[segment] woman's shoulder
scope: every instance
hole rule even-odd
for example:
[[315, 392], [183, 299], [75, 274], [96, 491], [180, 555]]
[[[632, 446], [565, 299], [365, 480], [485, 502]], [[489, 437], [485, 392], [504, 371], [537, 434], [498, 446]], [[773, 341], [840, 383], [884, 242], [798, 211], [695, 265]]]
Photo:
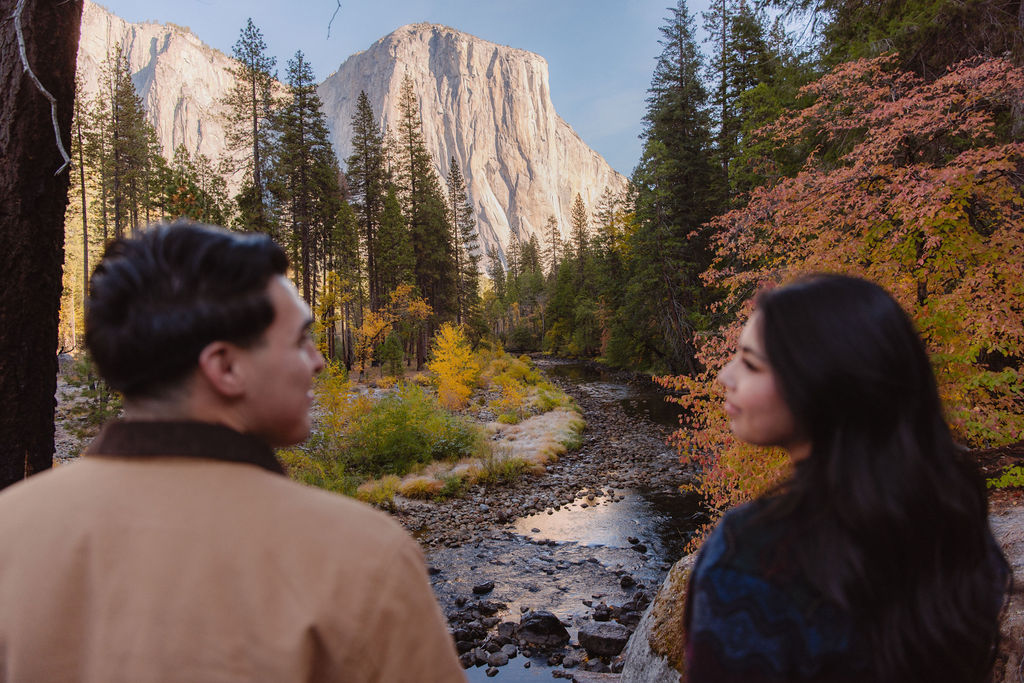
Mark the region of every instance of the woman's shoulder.
[[785, 547], [793, 542], [793, 538], [797, 533], [795, 529], [788, 529], [786, 524], [765, 516], [766, 501], [756, 500], [732, 509], [723, 516], [702, 547], [697, 567], [727, 566], [737, 570], [755, 574], [772, 571], [781, 559], [786, 559]]
[[856, 670], [855, 635], [851, 618], [845, 611], [824, 600], [809, 585], [793, 562], [786, 545], [793, 542], [793, 530], [765, 515], [762, 501], [736, 508], [726, 514], [704, 544], [692, 577], [690, 642], [698, 661], [714, 661], [727, 669], [772, 671], [784, 680], [813, 678], [829, 672]]

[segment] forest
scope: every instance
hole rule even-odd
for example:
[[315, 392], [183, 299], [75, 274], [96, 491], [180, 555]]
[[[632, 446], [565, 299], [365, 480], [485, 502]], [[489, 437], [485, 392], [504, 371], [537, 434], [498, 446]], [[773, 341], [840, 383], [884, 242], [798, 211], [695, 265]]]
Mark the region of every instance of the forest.
[[[717, 0], [698, 17], [680, 0], [664, 19], [642, 132], [643, 150], [623, 196], [607, 192], [591, 207], [577, 194], [568, 227], [551, 217], [541, 235], [513, 235], [504, 253], [482, 253], [464, 178], [453, 159], [448, 178], [440, 178], [422, 136], [416, 95], [406, 80], [397, 130], [382, 130], [364, 93], [352, 121], [353, 153], [338, 166], [310, 68], [300, 50], [288, 61], [281, 81], [258, 28], [249, 20], [233, 50], [238, 87], [228, 97], [231, 161], [158, 149], [121, 48], [108, 55], [97, 96], [75, 102], [60, 339], [67, 349], [80, 337], [86, 276], [105, 242], [150, 221], [180, 216], [272, 234], [291, 254], [295, 284], [313, 309], [324, 352], [350, 371], [384, 363], [425, 366], [432, 336], [447, 322], [460, 326], [472, 344], [499, 342], [511, 350], [593, 358], [610, 366], [656, 375], [682, 406], [681, 428], [671, 437], [682, 455], [703, 465], [705, 493], [717, 508], [748, 498], [778, 479], [785, 458], [758, 454], [731, 440], [715, 381], [758, 289], [812, 271], [861, 274], [887, 287], [911, 314], [930, 349], [948, 416], [959, 440], [975, 448], [1021, 440], [1024, 416], [1024, 2], [999, 0], [761, 0]], [[228, 196], [229, 173], [245, 175], [238, 195]], [[709, 38], [698, 44], [698, 25]]]

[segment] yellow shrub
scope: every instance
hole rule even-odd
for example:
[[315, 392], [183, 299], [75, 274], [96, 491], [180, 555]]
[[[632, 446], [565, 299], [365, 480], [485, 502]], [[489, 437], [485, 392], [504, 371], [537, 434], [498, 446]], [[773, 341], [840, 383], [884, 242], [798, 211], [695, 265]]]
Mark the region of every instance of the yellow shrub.
[[401, 482], [398, 488], [398, 492], [404, 497], [418, 499], [427, 499], [432, 498], [438, 494], [444, 486], [443, 482], [437, 479], [420, 475], [415, 475], [406, 478]]
[[389, 508], [393, 506], [393, 498], [398, 489], [400, 482], [399, 478], [394, 475], [387, 475], [379, 479], [368, 481], [359, 486], [356, 492], [356, 497], [362, 501], [376, 506]]
[[454, 410], [466, 407], [480, 369], [467, 339], [464, 334], [461, 326], [456, 326], [445, 322], [435, 336], [431, 362], [427, 366], [434, 373], [438, 392], [438, 400], [443, 407]]

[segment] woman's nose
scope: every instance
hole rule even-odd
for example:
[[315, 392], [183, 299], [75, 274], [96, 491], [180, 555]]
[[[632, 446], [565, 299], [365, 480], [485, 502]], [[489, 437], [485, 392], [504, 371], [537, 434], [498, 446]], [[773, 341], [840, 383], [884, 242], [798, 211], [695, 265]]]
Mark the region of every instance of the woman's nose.
[[717, 376], [717, 381], [728, 389], [732, 388], [732, 377], [735, 358], [733, 358], [720, 370]]

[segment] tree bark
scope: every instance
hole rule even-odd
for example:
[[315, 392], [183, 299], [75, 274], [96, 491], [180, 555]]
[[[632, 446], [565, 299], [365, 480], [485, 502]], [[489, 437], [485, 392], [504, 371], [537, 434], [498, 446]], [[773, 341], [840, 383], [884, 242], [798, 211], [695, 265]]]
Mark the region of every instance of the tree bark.
[[[0, 0], [0, 149], [4, 152], [0, 169], [0, 359], [0, 488], [50, 467], [54, 450], [54, 416], [57, 363], [56, 359], [59, 304], [62, 286], [64, 219], [70, 177], [68, 168], [55, 175], [64, 162], [56, 143], [50, 104], [23, 69], [14, 20], [17, 0]], [[69, 148], [74, 96], [74, 82], [82, 3], [30, 0], [25, 3], [21, 18], [28, 62], [41, 83], [56, 98], [58, 129], [65, 148]]]

